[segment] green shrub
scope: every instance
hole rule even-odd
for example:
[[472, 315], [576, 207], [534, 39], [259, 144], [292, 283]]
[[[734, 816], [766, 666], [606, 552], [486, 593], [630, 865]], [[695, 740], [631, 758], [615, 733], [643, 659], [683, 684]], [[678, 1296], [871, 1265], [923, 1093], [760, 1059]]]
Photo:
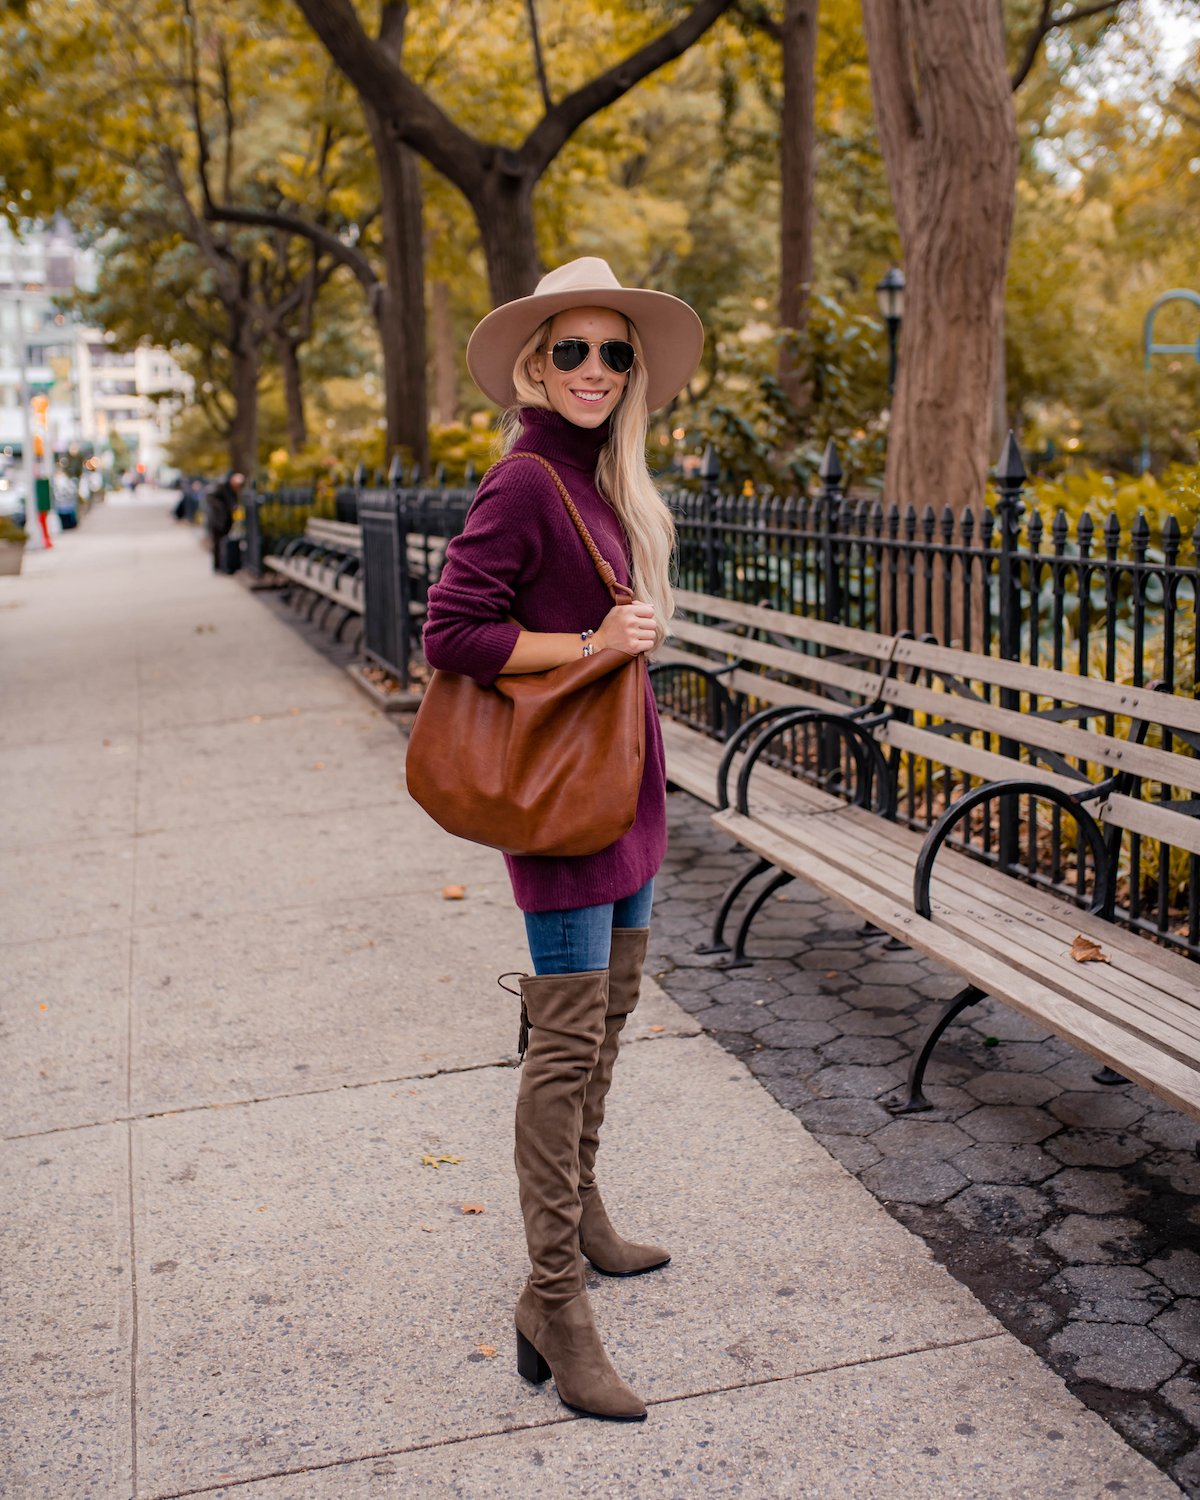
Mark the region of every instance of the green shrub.
[[0, 515], [0, 542], [24, 544], [27, 540], [27, 532], [8, 517]]

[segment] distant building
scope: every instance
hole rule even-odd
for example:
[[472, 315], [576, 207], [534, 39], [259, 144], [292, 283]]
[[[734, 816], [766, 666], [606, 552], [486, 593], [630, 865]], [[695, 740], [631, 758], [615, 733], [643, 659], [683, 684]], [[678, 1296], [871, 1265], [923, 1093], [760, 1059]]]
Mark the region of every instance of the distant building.
[[56, 307], [53, 298], [95, 286], [95, 256], [79, 247], [67, 221], [60, 214], [50, 226], [35, 228], [21, 240], [0, 219], [0, 449], [21, 453], [26, 427], [21, 393], [49, 395], [48, 425], [54, 454], [61, 455], [77, 444], [90, 444], [98, 454], [109, 447], [112, 434], [120, 434], [147, 477], [154, 477], [165, 462], [164, 447], [177, 401], [189, 391], [191, 383], [167, 349], [142, 347], [127, 355], [113, 352], [103, 331], [82, 327]]

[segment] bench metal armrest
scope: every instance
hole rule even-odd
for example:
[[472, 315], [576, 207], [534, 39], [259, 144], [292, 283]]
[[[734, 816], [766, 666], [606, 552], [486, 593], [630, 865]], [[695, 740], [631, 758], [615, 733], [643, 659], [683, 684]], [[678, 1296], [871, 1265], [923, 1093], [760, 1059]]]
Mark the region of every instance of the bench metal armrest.
[[1082, 803], [1079, 794], [1069, 793], [1045, 782], [1016, 778], [984, 784], [965, 794], [943, 813], [927, 834], [914, 869], [913, 908], [918, 916], [931, 920], [930, 887], [935, 859], [954, 827], [977, 807], [998, 798], [1028, 794], [1055, 804], [1076, 820], [1086, 839], [1093, 858], [1095, 873], [1095, 898], [1088, 912], [1111, 919], [1113, 898], [1115, 894], [1115, 865], [1100, 827]]
[[729, 807], [728, 788], [728, 779], [734, 758], [745, 746], [748, 740], [754, 738], [762, 727], [773, 719], [796, 712], [793, 705], [779, 704], [763, 709], [751, 716], [731, 734], [727, 740], [717, 774], [718, 810], [725, 810]]
[[873, 786], [878, 782], [882, 793], [881, 807], [873, 809], [889, 820], [895, 817], [895, 788], [880, 747], [872, 734], [849, 716], [810, 709], [792, 710], [767, 724], [747, 753], [739, 775], [737, 790], [737, 812], [749, 817], [748, 790], [752, 770], [770, 742], [781, 732], [802, 724], [824, 725], [843, 737], [856, 762], [857, 788], [850, 805], [869, 808]]

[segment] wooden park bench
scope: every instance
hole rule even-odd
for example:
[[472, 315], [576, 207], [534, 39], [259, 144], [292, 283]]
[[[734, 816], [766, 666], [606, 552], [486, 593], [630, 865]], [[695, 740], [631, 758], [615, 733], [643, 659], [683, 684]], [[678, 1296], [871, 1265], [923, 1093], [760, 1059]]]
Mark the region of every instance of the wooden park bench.
[[[829, 704], [775, 715], [748, 741], [737, 768], [736, 805], [716, 812], [713, 822], [760, 858], [755, 870], [776, 869], [770, 890], [798, 877], [845, 902], [875, 927], [943, 964], [964, 979], [964, 989], [943, 1009], [914, 1058], [900, 1113], [930, 1108], [922, 1090], [925, 1069], [939, 1036], [959, 1013], [990, 994], [1105, 1064], [1102, 1081], [1132, 1080], [1200, 1119], [1200, 968], [1181, 955], [1114, 922], [1121, 837], [1151, 838], [1190, 855], [1194, 926], [1200, 832], [1200, 760], [1170, 747], [1200, 748], [1200, 704], [1194, 700], [949, 649], [909, 638], [874, 637], [878, 672], [862, 674], [859, 711], [831, 712]], [[813, 623], [758, 607], [693, 596], [686, 607], [784, 638], [810, 640]], [[786, 769], [788, 737], [793, 761], [815, 763], [822, 785], [807, 784]], [[796, 653], [792, 675], [823, 682], [815, 659]], [[916, 799], [936, 821], [926, 834], [904, 826], [904, 815], [916, 819]], [[724, 638], [746, 660], [763, 660], [763, 643]], [[1087, 910], [1054, 891], [1071, 879]], [[689, 627], [693, 643], [715, 649], [701, 627]], [[1152, 801], [1140, 797], [1143, 782], [1158, 790]], [[734, 956], [738, 958], [750, 925], [745, 920]]]
[[263, 561], [265, 567], [288, 582], [299, 600], [310, 599], [307, 618], [312, 621], [317, 607], [324, 605], [320, 625], [326, 622], [332, 610], [339, 608], [345, 611], [333, 634], [339, 641], [347, 622], [364, 614], [361, 529], [356, 525], [310, 516], [306, 522], [304, 535], [289, 541], [279, 556], [266, 556]]

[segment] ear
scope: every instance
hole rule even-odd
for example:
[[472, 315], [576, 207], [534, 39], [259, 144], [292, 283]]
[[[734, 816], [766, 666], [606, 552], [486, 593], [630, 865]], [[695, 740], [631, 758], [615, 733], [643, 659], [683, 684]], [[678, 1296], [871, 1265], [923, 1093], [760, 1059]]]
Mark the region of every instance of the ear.
[[535, 352], [526, 359], [526, 371], [535, 383], [543, 383], [546, 361], [546, 356], [544, 352]]

